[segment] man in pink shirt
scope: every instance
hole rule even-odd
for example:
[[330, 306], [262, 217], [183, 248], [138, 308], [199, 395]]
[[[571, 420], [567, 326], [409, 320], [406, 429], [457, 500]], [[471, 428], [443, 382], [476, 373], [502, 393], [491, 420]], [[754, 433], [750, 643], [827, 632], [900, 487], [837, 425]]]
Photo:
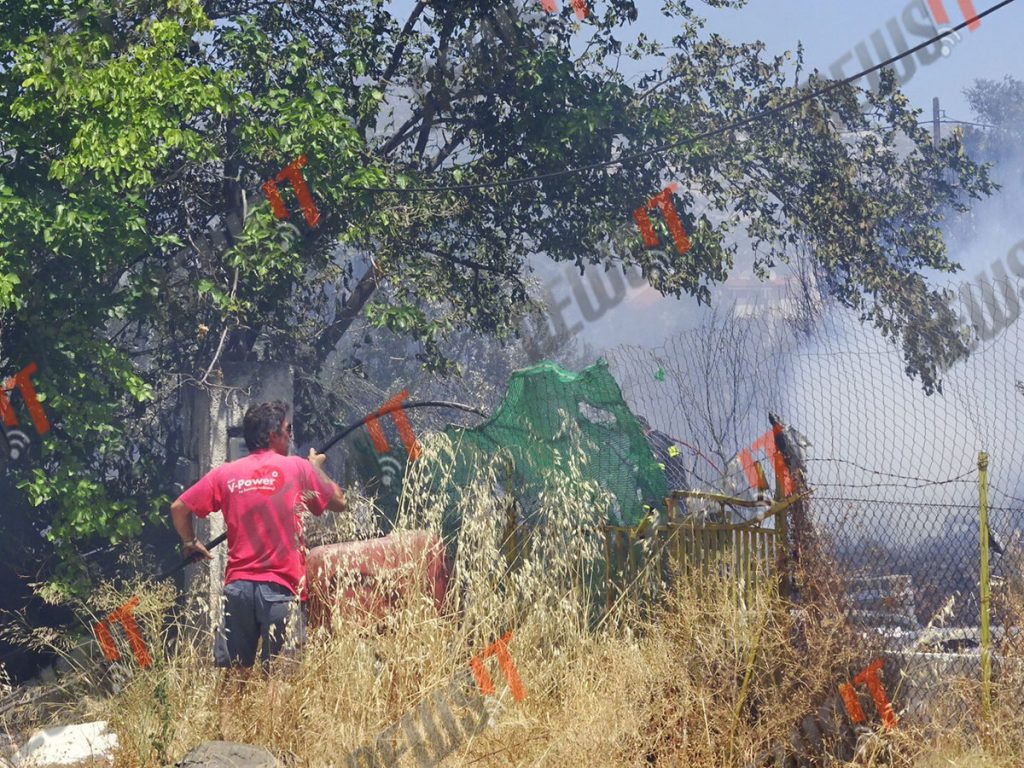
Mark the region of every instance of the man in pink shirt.
[[170, 505], [173, 524], [181, 539], [185, 558], [197, 554], [209, 560], [212, 556], [195, 535], [191, 516], [205, 517], [218, 509], [223, 513], [227, 532], [228, 559], [224, 591], [224, 625], [214, 642], [215, 666], [251, 668], [255, 661], [258, 640], [262, 639], [261, 659], [265, 670], [272, 656], [280, 655], [286, 637], [300, 643], [304, 634], [305, 579], [305, 548], [301, 514], [307, 510], [318, 516], [326, 509], [342, 512], [346, 505], [340, 488], [322, 472], [326, 456], [311, 449], [307, 460], [289, 454], [292, 431], [287, 404], [279, 400], [249, 406], [244, 417], [243, 432], [250, 455], [211, 470]]

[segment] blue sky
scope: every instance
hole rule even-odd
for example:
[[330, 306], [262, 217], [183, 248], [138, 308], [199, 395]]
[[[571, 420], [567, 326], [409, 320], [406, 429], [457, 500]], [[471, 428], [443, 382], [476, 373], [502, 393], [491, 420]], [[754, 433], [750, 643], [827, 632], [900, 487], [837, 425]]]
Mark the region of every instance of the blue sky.
[[[1017, 452], [1013, 450], [1013, 420], [1004, 416], [1013, 412], [1020, 328], [1009, 330], [947, 376], [947, 398], [925, 397], [918, 382], [906, 378], [900, 353], [847, 313], [830, 316], [827, 329], [791, 358], [787, 352], [757, 374], [764, 382], [764, 399], [809, 437], [819, 457], [836, 455], [875, 467], [883, 438], [886, 469], [922, 477], [950, 476], [972, 466], [974, 451], [983, 446], [1002, 449], [998, 484], [1019, 495], [1022, 491]], [[669, 392], [674, 383], [660, 384], [654, 373], [664, 359], [678, 371], [688, 370], [687, 346], [659, 347], [705, 321], [709, 312], [689, 298], [662, 297], [648, 287], [632, 285], [623, 295], [613, 290], [615, 282], [599, 268], [581, 279], [571, 266], [551, 264], [539, 256], [532, 262], [562, 320], [597, 354], [608, 354], [625, 390], [642, 393], [652, 422], [676, 434], [687, 432], [679, 402]], [[716, 10], [700, 0], [690, 2], [708, 21], [706, 33], [716, 32], [732, 42], [764, 41], [769, 56], [804, 45], [806, 67], [828, 73], [832, 63], [864, 42], [872, 65], [881, 59], [870, 37], [879, 30], [891, 53], [897, 52], [886, 23], [895, 16], [909, 48], [925, 40], [903, 26], [903, 12], [913, 1], [919, 19], [929, 18], [924, 0], [752, 0], [741, 10]], [[932, 98], [938, 96], [949, 119], [974, 120], [962, 92], [977, 79], [1001, 80], [1007, 74], [1024, 81], [1024, 0], [1017, 0], [983, 20], [975, 31], [964, 30], [947, 55], [917, 69], [902, 91], [930, 119]], [[1018, 211], [1024, 200], [1019, 184], [1004, 190], [1001, 200], [976, 206], [977, 235], [953, 256], [968, 269], [959, 275], [944, 275], [940, 284], [958, 286], [1007, 256], [1008, 249], [1024, 237]], [[737, 268], [729, 282], [712, 290], [716, 306], [744, 317], [767, 314], [758, 297], [766, 294]], [[634, 30], [667, 42], [673, 32], [659, 12], [663, 0], [636, 0], [641, 12]], [[580, 297], [593, 279], [604, 282], [603, 296], [621, 295], [621, 299], [593, 320], [586, 323]], [[743, 426], [752, 441], [763, 428], [761, 407], [740, 409], [742, 417], [757, 419]], [[643, 348], [650, 354], [619, 357], [633, 365], [616, 364], [616, 346], [624, 344]], [[953, 26], [964, 20], [957, 0], [943, 0]], [[844, 72], [849, 75], [863, 69], [854, 53]], [[926, 509], [940, 527], [944, 509], [933, 505]], [[838, 470], [829, 480], [848, 484], [853, 477]], [[998, 0], [974, 0], [980, 13]], [[644, 71], [644, 63], [629, 63], [628, 74]], [[589, 0], [597, 11], [605, 0]], [[765, 336], [765, 350], [774, 341]]]
[[[752, 0], [741, 9], [715, 9], [700, 0], [691, 0], [691, 5], [708, 20], [707, 32], [717, 32], [733, 42], [765, 41], [769, 55], [795, 49], [798, 43], [803, 42], [807, 66], [828, 72], [830, 65], [845, 53], [852, 51], [857, 43], [866, 42], [873, 64], [880, 60], [869, 38], [878, 29], [894, 53], [892, 37], [886, 32], [886, 22], [893, 17], [901, 18], [905, 7], [913, 1], [921, 5], [920, 15], [924, 18], [926, 0]], [[983, 20], [977, 29], [960, 31], [961, 40], [953, 45], [949, 55], [917, 70], [904, 89], [911, 101], [931, 116], [931, 98], [937, 95], [948, 116], [954, 119], [972, 118], [961, 91], [978, 78], [1000, 79], [1008, 73], [1024, 81], [1024, 56], [1020, 55], [1024, 34], [1024, 0], [1017, 0]], [[660, 12], [661, 0], [636, 0], [640, 13], [633, 30], [667, 42], [674, 32]], [[964, 20], [957, 0], [942, 0], [952, 25]], [[391, 7], [398, 18], [406, 17], [413, 0], [393, 0]], [[846, 66], [846, 75], [862, 70], [855, 54]], [[979, 13], [995, 4], [998, 0], [973, 0]], [[904, 30], [909, 47], [924, 40]], [[632, 73], [645, 70], [643, 62], [628, 64]], [[593, 9], [599, 13], [603, 0], [589, 0]], [[520, 6], [523, 0], [496, 0], [503, 4]], [[568, 5], [570, 0], [558, 0], [560, 9]], [[538, 10], [542, 0], [535, 0]]]
[[[716, 32], [732, 42], [764, 41], [767, 55], [776, 55], [804, 43], [805, 66], [828, 74], [832, 63], [849, 52], [843, 75], [849, 76], [863, 69], [854, 47], [865, 43], [870, 65], [881, 61], [871, 34], [880, 33], [890, 55], [923, 42], [935, 33], [925, 0], [753, 0], [741, 9], [714, 9], [701, 0], [690, 0], [694, 8], [707, 19], [705, 34]], [[1024, 81], [1024, 57], [1020, 54], [1024, 21], [1024, 0], [1018, 0], [982, 20], [974, 31], [963, 29], [945, 57], [939, 56], [925, 67], [918, 60], [913, 76], [902, 88], [914, 106], [923, 110], [922, 119], [930, 119], [932, 98], [937, 95], [948, 119], [974, 120], [962, 91], [979, 78], [998, 80], [1009, 74]], [[692, 299], [662, 298], [649, 288], [632, 288], [623, 302], [595, 322], [586, 323], [581, 336], [600, 350], [644, 336], [653, 345], [682, 328], [699, 322], [704, 313]], [[1013, 223], [993, 214], [988, 225], [968, 250], [955, 255], [968, 271], [956, 277], [944, 276], [943, 283], [959, 283], [1004, 254], [1021, 237]], [[550, 288], [553, 302], [569, 301], [582, 286], [571, 287], [578, 280], [572, 268], [539, 258], [532, 261], [537, 277]], [[662, 0], [636, 0], [641, 15], [626, 38], [633, 39], [639, 32], [668, 43], [675, 31], [660, 12]], [[621, 61], [623, 71], [633, 77], [656, 66], [657, 62]], [[958, 0], [942, 0], [952, 26], [964, 20]], [[566, 324], [573, 327], [583, 320], [574, 300], [565, 311]], [[928, 26], [923, 34], [907, 28], [903, 13], [911, 4], [919, 29]], [[394, 0], [392, 7], [400, 20], [406, 18], [413, 0]], [[749, 268], [740, 257], [733, 272], [733, 282], [747, 280]], [[895, 43], [887, 25], [893, 18], [906, 45]], [[981, 13], [999, 0], [974, 0], [976, 10]], [[505, 4], [530, 7], [524, 0], [497, 0]], [[605, 0], [589, 0], [597, 13]], [[586, 22], [578, 33], [580, 42], [586, 39]], [[738, 299], [734, 286], [725, 300]], [[564, 9], [570, 0], [559, 0], [559, 7]], [[569, 24], [571, 12], [562, 14]]]
[[[909, 0], [752, 0], [747, 6], [738, 10], [714, 10], [699, 2], [694, 5], [708, 20], [708, 28], [735, 42], [763, 40], [772, 53], [795, 49], [799, 42], [804, 43], [806, 64], [826, 72], [833, 62], [860, 42], [866, 42], [874, 63], [879, 60], [870, 39], [871, 33], [880, 30], [892, 50], [892, 40], [884, 26], [893, 17], [900, 18]], [[982, 20], [974, 31], [962, 30], [948, 57], [942, 57], [926, 67], [918, 66], [914, 76], [903, 89], [915, 106], [925, 110], [926, 117], [930, 117], [932, 97], [938, 96], [942, 107], [951, 119], [972, 119], [962, 91], [978, 78], [1001, 79], [1006, 73], [1024, 81], [1024, 55], [1020, 52], [1024, 38], [1024, 0], [1018, 0]], [[660, 3], [655, 0], [640, 0], [641, 13], [638, 25], [650, 34], [658, 29]], [[944, 6], [953, 25], [964, 21], [957, 0], [944, 0]], [[979, 13], [996, 4], [996, 0], [974, 0], [974, 6]], [[855, 54], [845, 71], [851, 74], [861, 69]], [[915, 46], [923, 40], [907, 36], [908, 45]]]

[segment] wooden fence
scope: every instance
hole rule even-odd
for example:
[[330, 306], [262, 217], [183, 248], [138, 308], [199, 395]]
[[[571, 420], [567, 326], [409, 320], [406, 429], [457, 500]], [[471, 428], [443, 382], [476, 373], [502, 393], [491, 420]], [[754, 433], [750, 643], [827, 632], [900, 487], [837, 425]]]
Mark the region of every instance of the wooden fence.
[[[738, 585], [737, 597], [749, 598], [766, 579], [777, 580], [786, 567], [787, 510], [801, 499], [799, 494], [772, 503], [754, 502], [717, 495], [691, 492], [675, 492], [665, 500], [668, 523], [655, 526], [605, 526], [605, 567], [606, 607], [610, 608], [615, 598], [645, 576], [660, 582], [667, 582], [671, 572], [726, 578]], [[692, 518], [676, 523], [676, 502], [680, 499], [694, 496], [717, 502], [724, 508], [727, 504], [744, 507], [768, 507], [766, 511], [747, 522], [736, 524], [700, 522]], [[774, 527], [764, 527], [763, 522], [774, 519]]]
[[[656, 525], [646, 522], [638, 526], [601, 526], [604, 536], [604, 588], [606, 609], [610, 609], [616, 597], [642, 580], [648, 580], [655, 592], [668, 583], [671, 572], [714, 575], [730, 580], [743, 590], [736, 593], [738, 597], [749, 598], [768, 578], [786, 590], [782, 575], [787, 572], [787, 547], [788, 509], [805, 498], [806, 494], [797, 494], [775, 501], [752, 501], [703, 492], [675, 491], [665, 499], [667, 523]], [[691, 518], [678, 522], [677, 501], [697, 497], [720, 505], [723, 511], [727, 505], [764, 510], [759, 514], [740, 524], [698, 522]], [[514, 504], [509, 504], [501, 548], [509, 571], [530, 551], [530, 536], [537, 531], [518, 520]], [[774, 527], [763, 526], [772, 519]], [[601, 577], [599, 569], [594, 575], [598, 581]]]

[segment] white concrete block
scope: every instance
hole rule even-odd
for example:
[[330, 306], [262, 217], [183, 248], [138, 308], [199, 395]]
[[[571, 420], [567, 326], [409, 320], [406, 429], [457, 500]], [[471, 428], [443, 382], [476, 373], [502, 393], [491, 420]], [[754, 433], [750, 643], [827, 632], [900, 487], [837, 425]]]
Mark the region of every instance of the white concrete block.
[[14, 756], [14, 763], [17, 768], [44, 768], [48, 766], [70, 765], [84, 760], [95, 759], [110, 759], [118, 745], [116, 733], [108, 732], [106, 720], [87, 723], [42, 729], [35, 732]]

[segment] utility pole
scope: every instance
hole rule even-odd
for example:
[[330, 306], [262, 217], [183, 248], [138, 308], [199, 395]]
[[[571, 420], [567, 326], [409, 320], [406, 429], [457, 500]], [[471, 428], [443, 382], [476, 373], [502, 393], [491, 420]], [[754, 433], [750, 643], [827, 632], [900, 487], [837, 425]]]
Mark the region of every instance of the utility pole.
[[940, 127], [940, 116], [939, 97], [933, 97], [932, 105], [933, 109], [933, 145], [935, 149], [939, 148], [941, 138]]

